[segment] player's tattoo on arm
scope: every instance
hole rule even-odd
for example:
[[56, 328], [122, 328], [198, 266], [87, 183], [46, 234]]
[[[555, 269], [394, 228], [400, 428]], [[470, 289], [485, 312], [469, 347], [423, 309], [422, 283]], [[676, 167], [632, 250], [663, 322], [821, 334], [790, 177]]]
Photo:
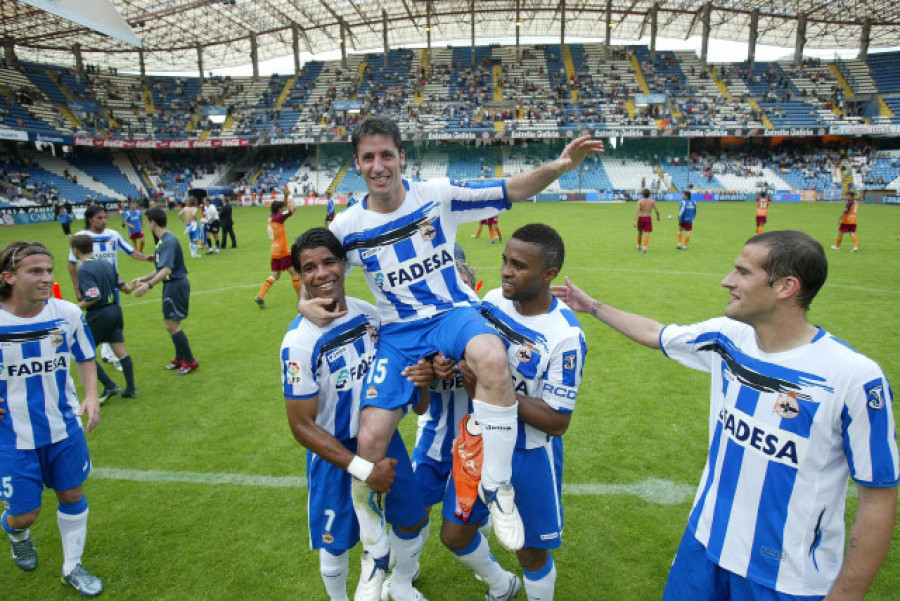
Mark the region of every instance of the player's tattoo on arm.
[[590, 308], [590, 314], [596, 318], [600, 320], [599, 312], [603, 305], [600, 301], [594, 300]]

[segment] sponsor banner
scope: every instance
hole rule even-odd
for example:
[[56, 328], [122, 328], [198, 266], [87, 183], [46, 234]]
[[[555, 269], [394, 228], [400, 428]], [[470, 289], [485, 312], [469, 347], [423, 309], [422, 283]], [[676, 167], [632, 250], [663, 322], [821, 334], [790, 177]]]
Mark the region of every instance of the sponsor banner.
[[338, 111], [358, 111], [362, 109], [362, 101], [336, 101], [332, 103], [332, 109]]
[[28, 135], [29, 140], [39, 142], [52, 143], [68, 145], [72, 145], [73, 141], [73, 138], [69, 136], [57, 135], [50, 135], [31, 132]]
[[99, 107], [97, 103], [85, 101], [77, 101], [71, 100], [67, 102], [68, 108], [74, 112], [77, 111], [90, 113], [94, 113], [99, 111]]
[[243, 147], [254, 145], [252, 140], [248, 138], [223, 138], [203, 140], [141, 140], [119, 139], [103, 139], [76, 137], [74, 141], [74, 146], [90, 146], [104, 148], [133, 149], [182, 149], [205, 148]]
[[650, 94], [638, 93], [634, 95], [634, 101], [637, 106], [657, 104], [666, 104], [667, 100], [667, 95], [664, 93], [652, 93]]
[[828, 189], [823, 190], [822, 195], [822, 199], [826, 201], [836, 201], [841, 200], [842, 196], [842, 190], [838, 188]]
[[867, 204], [881, 204], [900, 205], [900, 193], [895, 190], [885, 189], [883, 190], [866, 190], [862, 192], [862, 200]]
[[585, 200], [589, 202], [612, 202], [616, 200], [616, 196], [614, 192], [590, 192], [585, 195]]
[[900, 124], [892, 124], [870, 125], [861, 124], [857, 125], [838, 125], [829, 127], [830, 133], [834, 135], [867, 135], [890, 134], [895, 134], [900, 133]]
[[217, 115], [218, 116], [227, 116], [227, 107], [221, 106], [206, 106], [202, 109], [205, 116]]
[[802, 198], [801, 192], [793, 191], [777, 191], [772, 194], [772, 202], [801, 202]]
[[0, 139], [8, 140], [23, 141], [28, 141], [29, 137], [28, 132], [24, 131], [8, 129], [4, 128], [0, 128]]
[[56, 220], [54, 208], [41, 206], [43, 207], [11, 207], [0, 209], [0, 224], [7, 225], [39, 223], [51, 222]]

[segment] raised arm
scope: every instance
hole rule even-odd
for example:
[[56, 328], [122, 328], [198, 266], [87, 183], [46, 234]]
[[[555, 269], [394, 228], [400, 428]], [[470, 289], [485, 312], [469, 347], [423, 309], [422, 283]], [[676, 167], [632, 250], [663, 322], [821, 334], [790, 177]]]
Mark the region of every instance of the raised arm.
[[574, 284], [566, 276], [565, 285], [551, 286], [551, 291], [575, 311], [588, 313], [627, 337], [647, 347], [659, 349], [659, 337], [663, 325], [656, 321], [637, 314], [625, 312], [592, 298]]
[[511, 202], [519, 202], [532, 197], [543, 190], [562, 175], [578, 166], [586, 157], [603, 152], [603, 141], [595, 140], [588, 135], [574, 140], [565, 147], [559, 157], [530, 171], [510, 177], [506, 182], [508, 198]]
[[857, 510], [850, 532], [847, 551], [837, 577], [824, 601], [857, 601], [862, 600], [883, 562], [889, 548], [897, 514], [897, 487], [879, 488], [859, 486]]

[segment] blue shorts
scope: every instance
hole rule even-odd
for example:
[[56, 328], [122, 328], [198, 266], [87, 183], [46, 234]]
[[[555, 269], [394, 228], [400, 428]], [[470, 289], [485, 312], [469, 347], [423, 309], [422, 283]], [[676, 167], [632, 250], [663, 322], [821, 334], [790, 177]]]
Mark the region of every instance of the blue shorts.
[[[351, 498], [351, 487], [352, 477], [348, 473], [307, 450], [308, 518], [311, 548], [316, 549], [326, 548], [336, 555], [352, 548], [359, 542], [359, 529]], [[396, 459], [396, 477], [389, 494], [385, 496], [385, 518], [391, 525], [407, 528], [414, 526], [425, 518], [425, 508], [420, 495], [405, 446], [399, 432], [395, 432], [388, 447], [387, 456]], [[352, 452], [356, 452], [356, 438], [342, 442]]]
[[697, 540], [693, 532], [689, 528], [683, 536], [669, 574], [662, 601], [680, 601], [687, 599], [694, 601], [820, 601], [825, 597], [820, 595], [808, 596], [789, 595], [761, 585], [722, 568], [708, 558], [705, 547]]
[[431, 317], [405, 323], [391, 323], [381, 327], [373, 367], [368, 374], [361, 401], [361, 408], [371, 405], [388, 410], [403, 408], [418, 401], [418, 394], [413, 384], [400, 374], [405, 368], [418, 362], [421, 358], [430, 356], [438, 352], [457, 361], [462, 359], [467, 343], [477, 335], [486, 334], [497, 336], [497, 332], [487, 324], [486, 320], [474, 307], [459, 307]]
[[[562, 475], [555, 457], [555, 445], [551, 444], [543, 447], [527, 450], [516, 448], [513, 454], [511, 479], [516, 495], [516, 505], [520, 513], [525, 531], [524, 548], [555, 549], [560, 547], [563, 527], [563, 514], [561, 500]], [[463, 521], [455, 516], [457, 505], [454, 481], [451, 476], [445, 493], [442, 510], [442, 517], [449, 522], [462, 525]], [[475, 503], [468, 524], [483, 523], [488, 513], [486, 506], [478, 499]]]
[[25, 514], [41, 507], [41, 496], [45, 486], [59, 492], [75, 488], [84, 482], [90, 472], [91, 464], [83, 429], [78, 428], [60, 442], [30, 450], [0, 449], [0, 497], [11, 515]]
[[429, 507], [442, 502], [444, 497], [452, 470], [452, 461], [438, 461], [430, 457], [416, 446], [413, 453], [413, 467], [416, 479], [425, 505]]

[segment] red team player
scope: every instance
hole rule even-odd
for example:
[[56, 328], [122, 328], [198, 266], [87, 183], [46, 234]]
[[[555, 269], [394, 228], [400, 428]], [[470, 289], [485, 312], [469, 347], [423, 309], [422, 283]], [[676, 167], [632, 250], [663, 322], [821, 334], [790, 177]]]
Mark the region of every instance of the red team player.
[[647, 188], [642, 191], [642, 198], [638, 200], [635, 216], [634, 227], [638, 230], [637, 239], [637, 248], [646, 255], [652, 229], [652, 221], [651, 212], [656, 211], [657, 221], [660, 221], [660, 215], [655, 200], [650, 197], [650, 192]]
[[287, 271], [291, 273], [293, 286], [299, 298], [301, 285], [299, 274], [295, 271], [291, 263], [290, 252], [284, 222], [295, 213], [293, 202], [290, 198], [290, 191], [286, 183], [283, 187], [284, 201], [273, 201], [271, 208], [271, 215], [267, 224], [268, 233], [271, 240], [271, 275], [267, 277], [254, 301], [258, 304], [261, 309], [265, 308], [264, 298], [271, 287], [280, 277], [282, 272]]
[[855, 195], [852, 191], [848, 193], [848, 199], [844, 209], [839, 220], [839, 233], [836, 243], [831, 248], [839, 251], [842, 241], [844, 233], [850, 233], [853, 245], [851, 252], [858, 252], [858, 239], [856, 234], [858, 210], [858, 202]]
[[757, 196], [756, 221], [756, 231], [757, 235], [762, 233], [767, 220], [767, 216], [770, 200], [767, 192], [763, 191]]

